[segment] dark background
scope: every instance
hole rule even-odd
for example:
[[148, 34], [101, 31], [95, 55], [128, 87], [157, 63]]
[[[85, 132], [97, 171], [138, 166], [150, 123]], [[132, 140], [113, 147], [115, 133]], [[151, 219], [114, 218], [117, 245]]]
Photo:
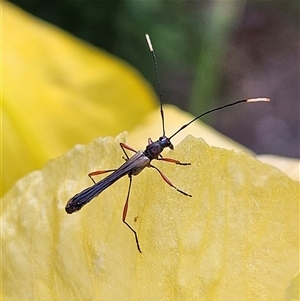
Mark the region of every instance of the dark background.
[[271, 103], [242, 105], [237, 108], [228, 109], [208, 116], [205, 120], [217, 129], [258, 153], [267, 153], [299, 158], [299, 1], [208, 1], [190, 0], [174, 1], [157, 0], [141, 1], [117, 0], [110, 1], [72, 0], [49, 1], [41, 0], [13, 0], [12, 3], [90, 43], [122, 58], [135, 67], [156, 87], [156, 80], [152, 60], [145, 41], [144, 34], [149, 32], [157, 54], [164, 103], [173, 104], [196, 115], [216, 106], [248, 97], [271, 97]]

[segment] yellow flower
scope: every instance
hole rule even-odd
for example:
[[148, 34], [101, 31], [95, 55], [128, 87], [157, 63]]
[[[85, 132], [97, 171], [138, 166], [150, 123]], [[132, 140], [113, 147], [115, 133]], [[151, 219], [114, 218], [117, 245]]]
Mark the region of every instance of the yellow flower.
[[128, 180], [125, 176], [78, 212], [68, 216], [64, 210], [67, 200], [78, 192], [92, 184], [86, 174], [97, 169], [117, 168], [124, 160], [118, 142], [127, 140], [123, 134], [115, 140], [111, 138], [97, 139], [86, 146], [78, 146], [59, 158], [51, 161], [41, 171], [33, 172], [16, 184], [2, 200], [2, 267], [3, 281], [2, 292], [4, 300], [202, 300], [283, 300], [285, 296], [293, 293], [298, 284], [293, 280], [298, 268], [299, 244], [299, 184], [274, 167], [260, 162], [246, 154], [209, 146], [201, 139], [188, 137], [167, 155], [185, 162], [191, 162], [191, 166], [179, 166], [164, 162], [154, 162], [180, 189], [192, 194], [192, 198], [186, 197], [168, 186], [155, 170], [147, 169], [133, 179], [127, 221], [138, 232], [142, 253], [138, 253], [132, 232], [122, 223], [122, 211], [128, 188]]
[[[78, 145], [55, 160], [50, 160], [42, 170], [33, 172], [19, 181], [1, 200], [2, 282], [1, 292], [3, 300], [201, 300], [297, 300], [299, 292], [299, 182], [293, 180], [275, 167], [262, 163], [245, 153], [208, 146], [203, 140], [189, 136], [183, 139], [187, 132], [203, 136], [211, 144], [223, 145], [228, 148], [242, 149], [238, 145], [223, 138], [198, 124], [193, 124], [189, 129], [174, 138], [175, 150], [163, 155], [185, 162], [191, 162], [191, 166], [180, 166], [165, 162], [153, 162], [177, 187], [190, 194], [192, 198], [186, 197], [167, 185], [155, 170], [147, 169], [133, 179], [127, 222], [138, 232], [142, 255], [137, 250], [133, 235], [122, 222], [122, 212], [128, 189], [128, 177], [121, 179], [80, 211], [71, 215], [66, 214], [64, 208], [69, 198], [93, 183], [86, 175], [93, 170], [118, 168], [124, 161], [118, 142], [126, 142], [126, 135], [122, 134], [115, 138], [97, 138], [86, 146]], [[85, 126], [92, 128], [83, 115], [77, 118], [68, 111], [60, 98], [53, 106], [45, 105], [50, 99], [40, 91], [44, 106], [40, 104], [41, 117], [36, 117], [28, 111], [32, 131], [37, 124], [36, 138], [37, 148], [44, 154], [48, 142], [41, 137], [46, 134], [58, 145], [65, 139], [70, 143], [85, 142]], [[106, 125], [112, 132], [121, 130], [109, 124], [110, 117], [117, 121], [121, 116], [114, 117], [113, 112], [126, 110], [120, 101], [118, 108], [112, 107], [99, 109], [93, 105], [96, 96], [84, 99], [90, 93], [87, 84], [90, 80], [81, 78], [76, 85], [78, 94], [73, 91], [56, 91], [68, 97], [72, 94], [76, 99], [70, 106], [80, 102], [88, 106], [92, 123], [96, 121], [99, 110], [103, 113]], [[137, 149], [143, 149], [149, 136], [155, 140], [161, 133], [159, 113], [155, 111], [148, 115], [148, 119], [129, 133], [128, 144]], [[171, 134], [191, 118], [171, 106], [166, 106], [165, 110], [167, 134]], [[59, 111], [62, 117], [66, 114], [66, 120], [60, 124], [60, 119], [53, 120], [60, 137], [57, 141], [53, 131], [43, 130], [42, 118], [55, 109]], [[151, 95], [147, 87], [132, 74], [133, 85], [137, 84], [135, 95]], [[18, 116], [19, 128], [27, 129], [25, 116], [20, 112], [4, 108], [7, 116]], [[69, 133], [83, 132], [74, 140], [59, 131], [70, 123]], [[15, 20], [22, 20], [23, 15], [7, 6], [5, 15], [16, 13]], [[11, 139], [11, 145], [21, 147], [16, 133]], [[16, 100], [20, 93], [7, 89], [14, 96], [4, 98]], [[153, 105], [150, 97], [143, 110], [151, 109]], [[52, 147], [57, 150], [56, 155], [64, 151], [60, 145]], [[29, 137], [26, 146], [36, 150]], [[30, 85], [35, 76], [29, 76], [26, 85]], [[81, 80], [86, 83], [81, 90], [77, 87]], [[125, 73], [127, 77], [133, 72], [125, 68]], [[135, 124], [125, 121], [127, 129]], [[7, 122], [11, 125], [12, 135], [16, 124]], [[57, 86], [51, 85], [48, 90], [57, 90]], [[41, 126], [36, 122], [36, 118], [41, 118]], [[130, 106], [130, 101], [125, 101], [126, 108]], [[99, 82], [95, 80], [94, 93]], [[111, 102], [116, 106], [117, 96]], [[23, 110], [27, 109], [26, 103], [21, 105]], [[81, 70], [88, 68], [82, 63]], [[103, 81], [110, 75], [105, 73]], [[86, 47], [78, 46], [83, 52]], [[115, 68], [122, 68], [118, 62]], [[97, 54], [93, 64], [99, 59]], [[82, 123], [76, 127], [78, 119]]]

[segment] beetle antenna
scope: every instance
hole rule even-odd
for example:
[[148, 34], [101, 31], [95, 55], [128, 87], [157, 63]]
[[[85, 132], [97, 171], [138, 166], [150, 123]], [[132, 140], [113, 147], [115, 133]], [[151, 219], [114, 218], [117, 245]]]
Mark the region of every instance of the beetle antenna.
[[165, 136], [165, 128], [164, 115], [162, 99], [162, 95], [160, 83], [159, 76], [157, 61], [155, 53], [149, 36], [150, 35], [146, 34], [146, 39], [150, 50], [153, 58], [155, 69], [157, 81], [158, 91], [160, 103], [160, 108], [161, 118], [162, 122], [163, 136]]
[[170, 139], [176, 135], [185, 128], [198, 119], [199, 119], [204, 116], [213, 112], [229, 107], [242, 103], [247, 102], [267, 102], [271, 100], [268, 98], [248, 98], [250, 99], [245, 99], [241, 100], [231, 103], [225, 105], [209, 110], [204, 113], [201, 114], [193, 119], [189, 122], [184, 125], [180, 128], [172, 135], [168, 138]]

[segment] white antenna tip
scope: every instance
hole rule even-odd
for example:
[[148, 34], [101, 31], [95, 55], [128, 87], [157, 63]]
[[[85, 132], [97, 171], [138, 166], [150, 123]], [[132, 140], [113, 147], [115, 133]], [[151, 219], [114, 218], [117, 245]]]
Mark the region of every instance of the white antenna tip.
[[266, 102], [270, 101], [270, 98], [251, 98], [246, 100], [248, 101], [246, 102]]
[[150, 51], [153, 52], [153, 49], [152, 44], [150, 38], [148, 34], [144, 35], [146, 36], [146, 38]]

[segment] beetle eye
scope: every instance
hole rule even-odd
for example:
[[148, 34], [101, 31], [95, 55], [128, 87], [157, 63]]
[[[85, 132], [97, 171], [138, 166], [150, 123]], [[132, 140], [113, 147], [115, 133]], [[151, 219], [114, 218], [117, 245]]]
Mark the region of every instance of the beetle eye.
[[159, 138], [160, 143], [164, 148], [166, 147], [170, 147], [171, 142], [170, 142], [169, 138], [165, 137], [167, 136], [163, 136]]

